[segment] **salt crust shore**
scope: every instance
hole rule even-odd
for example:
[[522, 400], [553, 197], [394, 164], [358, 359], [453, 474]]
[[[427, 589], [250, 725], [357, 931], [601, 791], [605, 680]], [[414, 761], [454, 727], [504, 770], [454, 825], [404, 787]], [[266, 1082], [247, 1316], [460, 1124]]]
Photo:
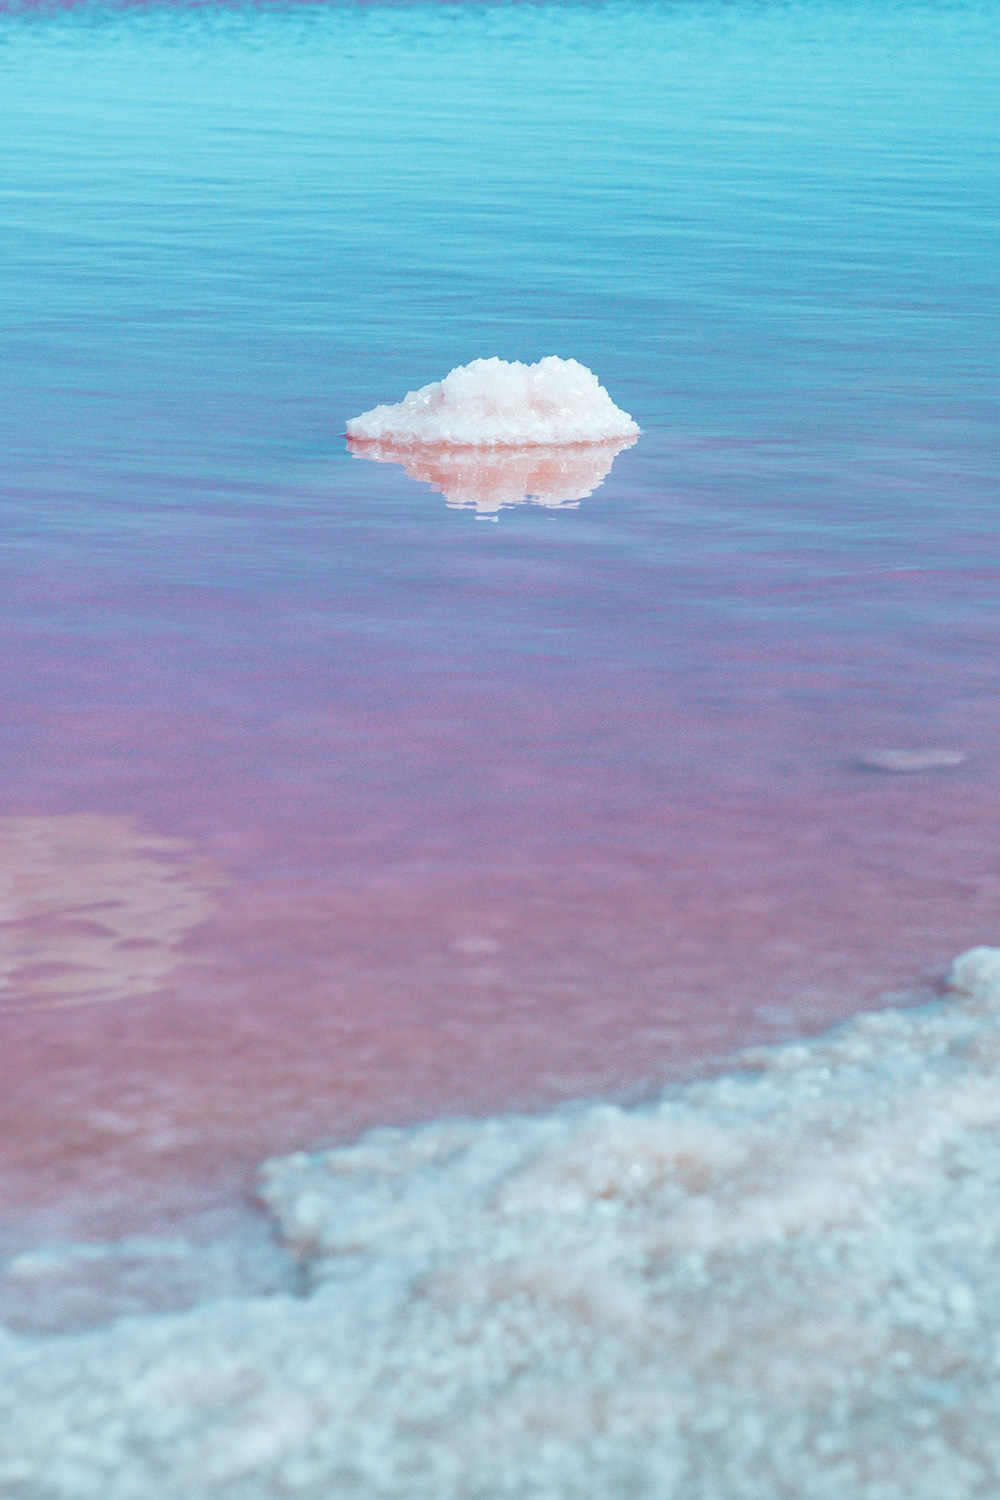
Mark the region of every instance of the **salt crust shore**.
[[747, 1054], [745, 1070], [674, 1091], [647, 1108], [590, 1107], [551, 1115], [378, 1131], [352, 1147], [271, 1162], [262, 1169], [261, 1194], [306, 1278], [305, 1294], [208, 1301], [182, 1314], [125, 1318], [90, 1333], [41, 1338], [0, 1335], [0, 1494], [7, 1500], [270, 1500], [289, 1495], [311, 1500], [571, 1500], [996, 1500], [1000, 1480], [1000, 949], [980, 948], [955, 961], [950, 1001], [918, 1011], [871, 1012], [820, 1040]]
[[398, 404], [380, 405], [346, 422], [347, 437], [358, 442], [392, 442], [398, 446], [445, 445], [459, 447], [494, 447], [594, 443], [638, 436], [639, 426], [613, 402], [594, 374], [578, 361], [548, 356], [531, 365], [494, 358], [478, 359], [452, 370], [444, 379], [411, 392]]

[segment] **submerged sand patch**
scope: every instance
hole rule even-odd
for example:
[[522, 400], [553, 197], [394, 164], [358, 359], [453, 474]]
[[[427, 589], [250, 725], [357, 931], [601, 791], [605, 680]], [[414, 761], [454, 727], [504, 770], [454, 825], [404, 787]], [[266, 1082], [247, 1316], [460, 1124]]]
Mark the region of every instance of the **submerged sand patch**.
[[1000, 949], [976, 949], [954, 964], [952, 1001], [917, 1011], [874, 1011], [815, 1041], [752, 1052], [738, 1073], [672, 1090], [655, 1105], [631, 1110], [608, 1106], [372, 1132], [354, 1146], [277, 1160], [261, 1169], [261, 1194], [304, 1277], [305, 1294], [208, 1301], [184, 1314], [128, 1318], [90, 1333], [46, 1339], [0, 1336], [0, 1492], [22, 1500], [190, 1500], [202, 1497], [388, 1500], [625, 1500], [988, 1500], [1000, 1480]]
[[70, 1007], [150, 994], [161, 988], [178, 961], [180, 944], [213, 911], [221, 874], [182, 840], [145, 833], [128, 817], [99, 812], [0, 817], [0, 1011]]

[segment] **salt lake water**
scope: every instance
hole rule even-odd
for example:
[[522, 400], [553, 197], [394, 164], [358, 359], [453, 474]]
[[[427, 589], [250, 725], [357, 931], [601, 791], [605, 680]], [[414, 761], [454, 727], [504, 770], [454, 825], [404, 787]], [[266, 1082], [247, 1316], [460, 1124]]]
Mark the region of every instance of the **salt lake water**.
[[[0, 1243], [11, 1256], [51, 1244], [172, 1235], [202, 1246], [207, 1289], [266, 1289], [282, 1280], [248, 1197], [263, 1157], [352, 1141], [366, 1128], [654, 1098], [664, 1085], [714, 1076], [746, 1046], [808, 1037], [893, 995], [906, 1006], [933, 998], [955, 953], [1000, 938], [1000, 553], [996, 403], [1000, 19], [990, 3], [699, 2], [101, 6], [0, 6], [0, 233], [3, 777], [0, 786]], [[532, 361], [549, 354], [581, 360], [641, 426], [641, 438], [593, 472], [500, 472], [370, 462], [346, 448], [344, 422], [482, 355]], [[21, 1283], [0, 1302], [18, 1328], [99, 1323], [106, 1290], [75, 1287], [38, 1313]], [[961, 751], [961, 763], [898, 775], [862, 763], [880, 749]], [[179, 1306], [196, 1294], [159, 1266], [124, 1306]]]

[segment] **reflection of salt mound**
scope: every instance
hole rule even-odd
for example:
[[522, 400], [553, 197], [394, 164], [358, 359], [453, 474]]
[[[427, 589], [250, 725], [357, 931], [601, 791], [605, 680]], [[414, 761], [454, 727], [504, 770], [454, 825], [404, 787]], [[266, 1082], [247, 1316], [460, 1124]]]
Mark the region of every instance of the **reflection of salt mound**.
[[212, 1494], [258, 1500], [293, 1494], [301, 1500], [481, 1500], [481, 1496], [674, 1500], [984, 1500], [997, 1494], [1000, 1130], [1000, 950], [976, 949], [955, 963], [953, 1004], [864, 1015], [826, 1038], [754, 1053], [743, 1072], [674, 1090], [658, 1104], [628, 1111], [611, 1105], [540, 1117], [447, 1122], [371, 1133], [355, 1145], [274, 1162], [263, 1170], [263, 1191], [286, 1244], [302, 1260], [304, 1295], [218, 1300], [181, 1315], [133, 1317], [84, 1335], [41, 1340], [0, 1334], [0, 1493], [71, 1500], [112, 1491], [116, 1500], [168, 1500]]
[[618, 408], [590, 370], [578, 362], [550, 356], [530, 365], [493, 358], [477, 360], [452, 370], [446, 378], [410, 393], [397, 405], [380, 405], [347, 422], [347, 436], [360, 441], [390, 441], [400, 447], [422, 444], [483, 447], [592, 443], [637, 436], [639, 428], [629, 415]]
[[635, 441], [634, 436], [595, 444], [559, 445], [477, 449], [436, 445], [415, 448], [384, 441], [349, 444], [358, 455], [381, 462], [401, 464], [410, 477], [441, 491], [450, 507], [474, 509], [481, 518], [494, 519], [502, 508], [531, 503], [554, 508], [572, 508], [597, 489], [609, 473], [616, 455]]
[[177, 947], [185, 935], [211, 913], [216, 879], [203, 861], [193, 858], [179, 840], [140, 834], [126, 817], [85, 813], [0, 818], [0, 1009], [64, 1007], [150, 993], [160, 987], [177, 961]]

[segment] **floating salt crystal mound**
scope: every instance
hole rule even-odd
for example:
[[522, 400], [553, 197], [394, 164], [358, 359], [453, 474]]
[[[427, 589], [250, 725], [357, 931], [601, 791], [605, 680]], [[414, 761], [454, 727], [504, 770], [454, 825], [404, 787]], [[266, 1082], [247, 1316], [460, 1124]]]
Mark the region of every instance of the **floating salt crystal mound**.
[[411, 392], [396, 405], [380, 405], [347, 422], [347, 437], [362, 441], [387, 440], [399, 445], [440, 444], [469, 447], [490, 447], [590, 443], [636, 436], [640, 429], [628, 414], [618, 408], [592, 372], [579, 362], [550, 356], [530, 365], [493, 358], [476, 360], [456, 368], [443, 379]]
[[485, 448], [438, 445], [408, 446], [382, 440], [362, 443], [350, 439], [349, 446], [362, 458], [402, 465], [408, 476], [441, 491], [449, 507], [474, 510], [479, 518], [495, 520], [502, 509], [529, 503], [551, 508], [574, 508], [603, 484], [619, 452], [635, 443], [634, 436], [592, 444], [567, 444]]
[[218, 1299], [180, 1314], [124, 1318], [103, 1329], [52, 1339], [0, 1334], [0, 1494], [60, 1500], [178, 1500], [209, 1495], [308, 1500], [542, 1500], [736, 1500], [989, 1500], [998, 1493], [1000, 1273], [1000, 949], [982, 947], [955, 960], [950, 1003], [865, 1014], [825, 1037], [747, 1054], [742, 1072], [672, 1090], [655, 1106], [594, 1106], [542, 1116], [447, 1122], [371, 1132], [355, 1145], [273, 1161], [263, 1169], [262, 1190], [286, 1244], [301, 1259], [303, 1295]]

